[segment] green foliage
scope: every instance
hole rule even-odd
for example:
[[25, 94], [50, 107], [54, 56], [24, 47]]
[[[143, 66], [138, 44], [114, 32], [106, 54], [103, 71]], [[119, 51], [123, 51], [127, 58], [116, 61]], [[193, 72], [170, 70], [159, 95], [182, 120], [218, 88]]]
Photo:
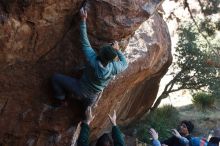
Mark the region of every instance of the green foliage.
[[192, 90], [196, 91], [198, 90], [205, 89], [217, 97], [220, 97], [220, 44], [220, 40], [219, 33], [216, 26], [216, 22], [211, 21], [211, 19], [206, 19], [202, 20], [199, 20], [198, 23], [200, 27], [200, 32], [194, 24], [189, 21], [182, 23], [179, 27], [178, 31], [179, 39], [177, 43], [176, 50], [175, 55], [174, 53], [176, 59], [172, 65], [173, 71], [172, 73], [173, 77], [171, 81], [165, 86], [164, 90], [155, 103], [153, 110], [157, 107], [162, 99], [166, 98], [170, 93], [184, 89]]
[[215, 32], [216, 26], [216, 24], [212, 22], [213, 21], [209, 18], [206, 18], [205, 20], [200, 23], [200, 27], [202, 32], [208, 34], [206, 35], [211, 36], [215, 35], [216, 31]]
[[220, 21], [219, 19], [216, 23], [215, 21], [215, 26], [218, 31], [220, 31]]
[[[179, 29], [179, 33], [180, 39], [177, 45], [176, 52], [177, 50], [177, 62], [174, 64], [181, 70], [179, 75], [175, 78], [175, 84], [179, 84], [180, 88], [184, 88], [194, 90], [207, 89], [213, 96], [209, 94], [201, 93], [194, 95], [193, 100], [194, 104], [198, 107], [205, 110], [211, 107], [214, 103], [214, 99], [220, 97], [220, 78], [219, 74], [220, 72], [220, 68], [213, 65], [207, 64], [208, 60], [211, 60], [212, 64], [218, 64], [220, 61], [220, 57], [218, 53], [220, 52], [220, 46], [218, 38], [211, 36], [216, 34], [210, 31], [208, 34], [211, 37], [207, 37], [207, 38], [211, 45], [208, 45], [204, 38], [203, 38], [192, 24], [183, 23], [185, 24]], [[206, 22], [202, 22], [201, 26]], [[214, 28], [208, 27], [212, 30]], [[206, 31], [207, 32], [207, 28]]]
[[[198, 90], [202, 88], [207, 87], [211, 90], [211, 86], [215, 87], [212, 85], [220, 83], [219, 72], [220, 72], [220, 68], [207, 64], [207, 60], [211, 60], [216, 63], [220, 61], [219, 59], [220, 57], [218, 53], [219, 53], [220, 44], [219, 43], [220, 39], [216, 37], [215, 36], [215, 32], [214, 34], [213, 29], [214, 27], [210, 21], [209, 23], [211, 24], [205, 24], [205, 22], [202, 22], [199, 24], [204, 25], [208, 25], [207, 28], [208, 26], [210, 30], [208, 33], [204, 26], [204, 28], [210, 37], [207, 37], [208, 40], [210, 44], [207, 44], [207, 42], [201, 34], [199, 33], [194, 25], [190, 23], [184, 22], [184, 24], [180, 26], [179, 31], [178, 29], [179, 36], [179, 40], [177, 44], [176, 51], [177, 53], [174, 55], [177, 57], [177, 61], [173, 64], [178, 70], [180, 70], [178, 74], [177, 73], [174, 79], [175, 79], [175, 84], [179, 85], [179, 89], [187, 89]], [[213, 26], [213, 28], [209, 27]]]
[[179, 114], [177, 110], [171, 105], [166, 105], [162, 107], [157, 109], [149, 114], [145, 119], [134, 126], [135, 129], [137, 129], [137, 133], [138, 139], [144, 142], [150, 143], [150, 136], [148, 132], [150, 128], [154, 128], [159, 134], [159, 139], [162, 140], [167, 138], [171, 136], [170, 132], [169, 130], [177, 127], [177, 125], [179, 122]]
[[210, 87], [209, 88], [211, 93], [216, 99], [220, 99], [220, 88], [219, 90], [220, 86], [220, 80], [219, 82], [220, 79], [217, 79], [217, 82], [210, 83]]
[[211, 94], [203, 92], [199, 92], [195, 94], [194, 93], [192, 101], [194, 105], [200, 109], [200, 110], [205, 111], [208, 109], [209, 109], [213, 108], [215, 101], [215, 97]]
[[219, 0], [210, 0], [206, 1], [202, 1], [205, 2], [201, 5], [202, 7], [202, 12], [205, 14], [203, 15], [208, 15], [217, 14], [220, 10], [219, 6], [220, 2]]
[[179, 29], [179, 40], [177, 44], [176, 51], [177, 53], [174, 55], [177, 57], [177, 61], [173, 64], [175, 69], [176, 68], [180, 70], [178, 74], [176, 74], [175, 80], [175, 84], [179, 85], [181, 90], [182, 89], [196, 89], [196, 90], [209, 85], [210, 80], [216, 78], [216, 69], [213, 68], [207, 65], [206, 61], [209, 57], [209, 51], [208, 47], [209, 47], [196, 30], [196, 29], [192, 24], [188, 23], [184, 23]]

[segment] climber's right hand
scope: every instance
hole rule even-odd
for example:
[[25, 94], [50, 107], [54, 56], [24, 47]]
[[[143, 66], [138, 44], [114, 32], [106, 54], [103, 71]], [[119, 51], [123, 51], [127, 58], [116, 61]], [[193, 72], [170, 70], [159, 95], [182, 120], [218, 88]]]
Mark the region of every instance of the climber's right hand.
[[115, 40], [112, 44], [112, 47], [116, 50], [118, 51], [120, 49], [119, 46], [118, 42], [116, 41]]
[[86, 12], [85, 8], [82, 7], [80, 10], [80, 16], [82, 21], [86, 21], [87, 17], [87, 10]]

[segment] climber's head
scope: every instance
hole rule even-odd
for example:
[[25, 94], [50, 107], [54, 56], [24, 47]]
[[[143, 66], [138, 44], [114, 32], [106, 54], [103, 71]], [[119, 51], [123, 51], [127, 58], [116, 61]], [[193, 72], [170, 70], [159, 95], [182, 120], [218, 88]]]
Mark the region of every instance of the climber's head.
[[112, 136], [108, 136], [110, 135], [106, 133], [104, 134], [100, 137], [99, 138], [97, 141], [96, 146], [113, 146], [113, 141], [111, 137]]
[[99, 56], [99, 58], [102, 64], [105, 66], [110, 62], [114, 60], [114, 59], [117, 55], [117, 51], [111, 46], [113, 45], [105, 45], [107, 46], [103, 46], [100, 51]]

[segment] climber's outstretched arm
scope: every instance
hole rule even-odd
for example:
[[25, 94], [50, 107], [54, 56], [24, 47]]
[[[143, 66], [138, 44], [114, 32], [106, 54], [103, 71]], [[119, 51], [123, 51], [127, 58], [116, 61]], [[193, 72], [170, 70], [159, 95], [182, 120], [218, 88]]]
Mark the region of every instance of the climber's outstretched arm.
[[91, 62], [91, 60], [96, 58], [96, 56], [97, 56], [95, 52], [92, 48], [87, 35], [87, 30], [86, 23], [87, 15], [87, 11], [83, 8], [81, 8], [80, 11], [81, 22], [80, 23], [80, 37], [82, 45], [82, 49], [85, 55], [87, 61], [90, 62]]

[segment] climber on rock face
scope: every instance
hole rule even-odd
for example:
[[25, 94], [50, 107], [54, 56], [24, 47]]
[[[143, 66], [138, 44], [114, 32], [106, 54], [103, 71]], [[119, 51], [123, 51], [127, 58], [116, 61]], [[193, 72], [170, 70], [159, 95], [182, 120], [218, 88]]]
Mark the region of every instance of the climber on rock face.
[[[52, 78], [52, 85], [54, 92], [55, 98], [63, 101], [65, 100], [65, 96], [67, 92], [73, 93], [76, 95], [75, 98], [79, 100], [83, 103], [85, 107], [92, 105], [97, 102], [104, 88], [108, 85], [109, 81], [113, 78], [113, 76], [125, 70], [128, 66], [125, 56], [122, 53], [119, 48], [118, 42], [116, 41], [111, 45], [107, 45], [101, 48], [99, 54], [98, 52], [98, 56], [91, 46], [87, 36], [87, 30], [86, 26], [87, 12], [82, 7], [80, 10], [81, 23], [80, 21], [80, 37], [82, 45], [82, 50], [86, 58], [86, 66], [84, 70], [81, 78], [79, 79], [74, 78], [60, 74], [54, 74]], [[119, 61], [113, 61], [118, 55]]]
[[[121, 132], [118, 126], [117, 125], [116, 121], [117, 117], [116, 115], [116, 111], [114, 109], [114, 112], [112, 116], [110, 115], [108, 115], [110, 120], [112, 124], [112, 136], [106, 133], [99, 137], [96, 143], [96, 146], [125, 146], [125, 142]], [[77, 146], [89, 146], [89, 133], [90, 129], [89, 126], [93, 119], [94, 119], [94, 115], [92, 115], [91, 107], [88, 107], [86, 111], [86, 119], [82, 121], [81, 125], [81, 129], [77, 142]]]

